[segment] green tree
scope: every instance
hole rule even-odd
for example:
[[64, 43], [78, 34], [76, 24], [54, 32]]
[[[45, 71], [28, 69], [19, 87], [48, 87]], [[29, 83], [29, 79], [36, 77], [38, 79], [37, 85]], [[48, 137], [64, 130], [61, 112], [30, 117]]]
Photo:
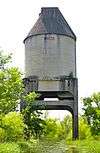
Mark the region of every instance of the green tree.
[[2, 54], [4, 53], [0, 52], [0, 114], [6, 114], [12, 111], [15, 111], [15, 107], [16, 108], [21, 97], [21, 96], [23, 89], [23, 85], [21, 77], [21, 73], [19, 72], [18, 68], [10, 68], [6, 67], [6, 63], [7, 65], [10, 60], [11, 60], [11, 56], [9, 55], [7, 56]]
[[31, 136], [36, 136], [34, 137], [39, 138], [43, 133], [45, 124], [45, 120], [41, 118], [42, 112], [38, 110], [37, 109], [38, 106], [37, 106], [33, 104], [35, 101], [35, 99], [40, 95], [38, 95], [34, 92], [32, 92], [28, 94], [23, 97], [24, 103], [25, 101], [25, 106], [22, 110], [22, 113], [24, 118], [24, 122], [27, 126], [27, 128], [25, 128], [25, 137], [26, 139], [30, 139]]
[[[11, 60], [11, 54], [7, 55], [4, 55], [4, 53], [0, 51], [0, 136], [1, 138], [4, 137], [4, 140], [6, 136], [6, 139], [10, 138], [11, 133], [14, 132], [16, 133], [17, 134], [16, 137], [20, 134], [18, 134], [18, 131], [16, 132], [14, 131], [16, 130], [15, 125], [16, 123], [17, 130], [19, 130], [20, 132], [21, 130], [21, 128], [20, 123], [23, 122], [21, 118], [16, 114], [9, 114], [10, 112], [14, 112], [16, 109], [20, 100], [23, 90], [23, 85], [21, 76], [22, 76], [18, 69], [18, 68], [13, 67], [9, 67], [9, 63]], [[14, 133], [11, 135], [15, 136], [15, 134]], [[19, 119], [19, 120], [17, 123], [16, 121]], [[19, 129], [18, 127], [19, 125]]]
[[1, 70], [5, 69], [5, 68], [7, 65], [11, 60], [11, 54], [6, 55], [2, 52], [4, 51], [0, 51], [0, 69], [3, 69]]
[[95, 135], [100, 135], [100, 92], [96, 93], [93, 94], [93, 95], [89, 97], [83, 98], [83, 107], [85, 117], [86, 116], [89, 126], [90, 124], [92, 134]]
[[0, 54], [0, 121], [2, 121], [2, 116], [9, 113], [10, 112], [15, 111], [17, 106], [21, 99], [23, 99], [25, 102], [25, 106], [23, 109], [22, 113], [24, 117], [24, 122], [27, 126], [26, 131], [26, 135], [29, 137], [34, 134], [37, 137], [39, 137], [41, 134], [43, 130], [44, 120], [41, 119], [41, 112], [35, 110], [37, 109], [33, 108], [33, 103], [35, 99], [37, 96], [38, 95], [33, 92], [25, 95], [24, 87], [23, 82], [21, 76], [22, 76], [18, 69], [19, 68], [11, 68], [7, 67], [7, 65], [10, 61], [11, 59], [11, 55], [4, 55], [1, 51]]

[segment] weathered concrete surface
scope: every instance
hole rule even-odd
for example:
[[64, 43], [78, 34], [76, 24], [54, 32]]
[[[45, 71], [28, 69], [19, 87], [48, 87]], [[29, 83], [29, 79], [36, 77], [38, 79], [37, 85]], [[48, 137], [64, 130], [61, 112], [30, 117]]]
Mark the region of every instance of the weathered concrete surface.
[[73, 77], [76, 77], [76, 71], [75, 66], [76, 68], [75, 62], [76, 64], [75, 51], [75, 40], [74, 40], [71, 38], [66, 36], [53, 34], [48, 34], [46, 37], [51, 37], [51, 35], [54, 39], [53, 40], [49, 39], [45, 40], [45, 36], [46, 35], [39, 35], [28, 38], [25, 42], [25, 77], [32, 76], [30, 75], [35, 75], [39, 77], [40, 79], [43, 78], [47, 77], [52, 78], [56, 76], [62, 76], [64, 75], [69, 76], [71, 72], [73, 73]]

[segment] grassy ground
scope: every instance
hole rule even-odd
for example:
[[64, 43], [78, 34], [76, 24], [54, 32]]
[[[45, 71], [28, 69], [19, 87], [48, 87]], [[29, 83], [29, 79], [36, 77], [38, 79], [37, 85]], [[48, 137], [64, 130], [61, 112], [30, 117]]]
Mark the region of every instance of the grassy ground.
[[69, 143], [71, 144], [68, 144], [69, 151], [72, 151], [72, 153], [75, 153], [73, 152], [78, 153], [100, 153], [100, 141], [98, 140], [85, 140], [81, 141], [74, 141]]
[[63, 139], [62, 141], [56, 142], [51, 142], [51, 143], [47, 141], [48, 142], [42, 142], [41, 145], [42, 143], [42, 148], [43, 148], [41, 152], [42, 153], [42, 152], [45, 153], [100, 153], [100, 141], [98, 140], [85, 140], [81, 141], [83, 140], [79, 141], [78, 140], [76, 141], [71, 141], [66, 143]]
[[100, 153], [100, 141], [98, 140], [91, 140], [75, 141], [71, 141], [66, 143], [66, 141], [65, 140], [57, 141], [51, 140], [53, 141], [47, 140], [43, 140], [39, 141], [33, 140], [30, 142], [23, 142], [25, 141], [14, 143], [1, 143], [0, 146], [0, 153]]
[[40, 142], [41, 149], [41, 153], [65, 153], [67, 149], [67, 146], [65, 140], [58, 141], [54, 141], [53, 139], [53, 141], [49, 141], [45, 140], [45, 141]]

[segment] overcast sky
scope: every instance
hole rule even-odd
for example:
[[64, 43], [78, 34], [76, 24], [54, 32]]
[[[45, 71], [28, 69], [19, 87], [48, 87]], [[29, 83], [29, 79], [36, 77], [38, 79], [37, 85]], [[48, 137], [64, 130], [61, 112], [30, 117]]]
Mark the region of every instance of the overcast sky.
[[14, 63], [14, 65], [19, 66], [24, 73], [24, 46], [23, 41], [27, 34], [30, 30], [36, 21], [41, 10], [41, 7], [47, 6], [49, 7], [54, 6], [59, 7], [59, 8], [67, 21], [73, 30], [77, 37], [77, 74], [79, 81], [79, 97], [89, 96], [90, 95], [94, 92], [96, 92], [100, 91], [100, 0], [46, 0], [8, 0], [10, 1], [4, 0], [0, 0], [0, 46], [2, 50], [8, 51], [13, 53]]

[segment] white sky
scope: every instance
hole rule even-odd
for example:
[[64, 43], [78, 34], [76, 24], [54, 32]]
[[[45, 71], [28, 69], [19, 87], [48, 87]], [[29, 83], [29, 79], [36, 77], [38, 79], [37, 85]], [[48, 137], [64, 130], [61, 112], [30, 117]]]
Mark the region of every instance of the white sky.
[[67, 21], [76, 35], [77, 37], [77, 74], [79, 81], [79, 97], [89, 96], [90, 95], [94, 92], [96, 92], [100, 91], [100, 67], [99, 69], [100, 63], [100, 1], [98, 0], [35, 0], [8, 0], [10, 1], [4, 0], [0, 0], [0, 46], [2, 50], [8, 51], [13, 53], [14, 61], [14, 65], [19, 66], [24, 73], [24, 46], [23, 41], [27, 34], [30, 30], [36, 21], [41, 10], [41, 7], [47, 6], [49, 7], [54, 6], [59, 7], [59, 8]]

